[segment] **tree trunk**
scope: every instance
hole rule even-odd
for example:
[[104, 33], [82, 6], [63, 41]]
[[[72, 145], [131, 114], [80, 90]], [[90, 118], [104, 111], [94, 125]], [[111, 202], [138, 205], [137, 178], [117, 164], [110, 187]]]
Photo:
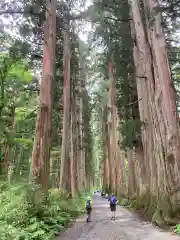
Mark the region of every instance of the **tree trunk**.
[[70, 73], [70, 47], [69, 28], [69, 22], [70, 21], [66, 20], [67, 21], [65, 25], [64, 36], [64, 83], [64, 94], [63, 113], [63, 127], [62, 142], [61, 155], [60, 174], [60, 180], [59, 187], [61, 188], [65, 188], [65, 184], [66, 184], [65, 180], [65, 176], [66, 172], [65, 173], [66, 165], [68, 162], [69, 155], [68, 148], [69, 143], [68, 138], [69, 126], [70, 126], [69, 122], [70, 118]]
[[[137, 74], [135, 75], [141, 74], [137, 82], [138, 98], [142, 97], [142, 103], [140, 109], [140, 117], [145, 120], [144, 125], [144, 129], [142, 129], [142, 134], [144, 154], [146, 161], [146, 167], [149, 162], [150, 173], [148, 177], [151, 181], [146, 183], [150, 186], [150, 206], [152, 201], [158, 206], [157, 207], [153, 219], [157, 224], [161, 224], [163, 221], [167, 221], [168, 216], [171, 214], [171, 205], [176, 206], [175, 202], [179, 199], [177, 190], [180, 186], [178, 172], [180, 168], [178, 159], [180, 154], [179, 145], [179, 129], [178, 127], [175, 100], [174, 94], [172, 90], [172, 85], [168, 61], [164, 34], [161, 28], [160, 13], [155, 12], [155, 18], [151, 19], [145, 15], [148, 10], [152, 15], [152, 9], [156, 10], [153, 6], [157, 6], [157, 1], [144, 1], [144, 7], [141, 3], [141, 9], [144, 11], [146, 23], [143, 24], [140, 13], [140, 3], [138, 0], [134, 0], [130, 1], [135, 33], [134, 58]], [[133, 34], [133, 28], [131, 30]], [[148, 171], [146, 171], [147, 176]]]
[[[155, 71], [155, 82], [157, 86], [158, 92], [157, 99], [157, 103], [162, 110], [160, 113], [159, 120], [163, 121], [164, 125], [161, 127], [160, 131], [161, 135], [164, 139], [162, 140], [163, 148], [165, 152], [164, 158], [167, 175], [168, 193], [171, 198], [174, 207], [180, 199], [178, 192], [177, 192], [180, 186], [180, 180], [179, 176], [180, 166], [180, 141], [179, 122], [176, 105], [176, 95], [173, 86], [167, 52], [167, 49], [165, 37], [163, 29], [161, 12], [157, 10], [160, 6], [157, 0], [148, 0], [146, 3], [144, 0], [145, 11], [148, 9], [150, 13], [150, 17], [149, 20], [146, 16], [147, 22], [147, 27], [148, 37], [149, 43], [152, 49], [153, 64]], [[163, 189], [160, 190], [163, 191]]]
[[87, 187], [87, 183], [85, 167], [85, 144], [84, 139], [85, 141], [84, 122], [83, 118], [84, 106], [85, 108], [83, 99], [85, 92], [85, 88], [84, 90], [85, 84], [86, 75], [85, 72], [85, 66], [84, 62], [85, 60], [83, 56], [83, 54], [80, 50], [80, 170], [79, 168], [80, 174], [80, 189], [84, 189]]
[[128, 197], [132, 197], [136, 196], [136, 185], [135, 170], [135, 154], [134, 149], [130, 150], [129, 150], [127, 154], [128, 156]]
[[116, 147], [116, 112], [115, 107], [116, 109], [115, 102], [116, 93], [115, 90], [115, 79], [113, 65], [111, 60], [110, 60], [108, 68], [110, 81], [111, 83], [109, 90], [109, 95], [110, 103], [109, 107], [110, 107], [111, 128], [110, 138], [111, 144], [111, 162], [112, 180], [112, 189], [115, 193], [116, 189], [116, 154], [117, 156]]
[[107, 153], [108, 153], [107, 142], [107, 136], [106, 125], [107, 111], [106, 106], [102, 106], [102, 111], [103, 115], [102, 120], [102, 129], [103, 145], [104, 149], [103, 153], [102, 162], [102, 167], [103, 171], [100, 175], [102, 180], [101, 180], [102, 182], [103, 188], [106, 192], [109, 189], [108, 176], [109, 178], [108, 173], [108, 167], [109, 169], [107, 158], [108, 158]]
[[36, 122], [36, 128], [34, 144], [32, 155], [32, 176], [36, 183], [41, 185], [44, 190], [47, 190], [49, 186], [49, 176], [50, 154], [50, 148], [52, 120], [52, 87], [54, 76], [55, 55], [56, 33], [56, 0], [49, 0], [47, 4], [46, 21], [44, 27], [44, 43], [43, 66], [43, 74], [41, 82], [40, 91], [40, 100], [39, 109]]
[[71, 104], [71, 132], [71, 157], [70, 161], [71, 171], [71, 191], [72, 197], [75, 197], [77, 194], [77, 178], [76, 174], [77, 168], [77, 140], [77, 133], [76, 129], [77, 127], [76, 110], [76, 100], [74, 95], [74, 89], [72, 89]]

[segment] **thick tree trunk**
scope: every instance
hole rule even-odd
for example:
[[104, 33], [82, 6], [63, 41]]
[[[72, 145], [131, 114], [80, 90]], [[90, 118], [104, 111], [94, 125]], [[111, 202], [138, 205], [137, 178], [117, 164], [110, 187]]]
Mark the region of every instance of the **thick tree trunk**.
[[110, 103], [109, 107], [110, 107], [111, 128], [110, 139], [111, 149], [111, 162], [112, 180], [112, 189], [115, 193], [116, 189], [116, 164], [117, 150], [116, 146], [117, 142], [116, 135], [116, 108], [115, 104], [116, 92], [116, 85], [115, 87], [116, 81], [113, 66], [112, 61], [110, 61], [109, 64], [108, 68], [110, 81], [111, 83], [109, 90], [109, 95]]
[[146, 35], [140, 13], [139, 6], [137, 0], [131, 2], [130, 0], [133, 19], [133, 22], [131, 26], [132, 37], [134, 41], [134, 47], [133, 51], [134, 59], [136, 70], [136, 76], [138, 97], [139, 103], [140, 119], [142, 123], [141, 131], [143, 147], [144, 155], [144, 163], [141, 163], [144, 172], [146, 177], [140, 182], [143, 182], [144, 186], [141, 186], [141, 196], [138, 196], [144, 200], [144, 196], [149, 192], [149, 187], [151, 193], [155, 194], [155, 198], [157, 198], [157, 173], [156, 160], [154, 152], [154, 138], [153, 138], [155, 126], [156, 118], [153, 99], [154, 93], [153, 82], [154, 84], [154, 77], [152, 71], [152, 64], [151, 53], [147, 42]]
[[108, 157], [107, 134], [108, 134], [107, 131], [106, 127], [107, 111], [106, 106], [103, 105], [102, 108], [102, 116], [103, 114], [102, 121], [102, 132], [103, 142], [104, 152], [103, 150], [102, 164], [103, 172], [100, 174], [103, 188], [106, 191], [108, 191], [109, 187], [109, 183], [108, 180], [109, 176], [108, 171], [109, 167], [108, 162]]
[[[110, 184], [111, 180], [110, 162], [110, 148], [109, 143], [108, 128], [107, 120], [106, 118], [105, 127], [105, 143], [104, 141], [105, 147], [106, 160], [105, 158], [106, 163], [105, 161], [106, 167], [106, 174], [107, 178], [106, 181], [106, 185], [107, 189], [105, 190], [109, 191]], [[105, 114], [107, 115], [107, 113]], [[105, 117], [107, 118], [107, 116]]]
[[135, 154], [134, 149], [130, 150], [129, 150], [127, 154], [128, 156], [128, 197], [132, 197], [136, 196], [136, 185], [135, 170]]
[[[137, 75], [142, 73], [137, 81], [138, 97], [142, 97], [142, 105], [140, 108], [140, 114], [141, 120], [146, 119], [144, 129], [142, 129], [142, 134], [144, 154], [147, 163], [149, 163], [150, 174], [148, 177], [150, 180], [149, 184], [150, 188], [150, 206], [156, 204], [157, 208], [153, 218], [156, 223], [161, 224], [162, 220], [168, 221], [168, 216], [172, 213], [171, 205], [176, 206], [175, 202], [179, 200], [178, 189], [180, 184], [179, 181], [178, 172], [180, 168], [178, 159], [180, 154], [179, 145], [179, 129], [177, 119], [175, 100], [175, 96], [172, 90], [172, 85], [168, 61], [164, 34], [161, 28], [162, 27], [159, 14], [154, 11], [155, 17], [151, 18], [152, 11], [157, 4], [157, 1], [144, 1], [145, 10], [142, 5], [141, 5], [146, 17], [146, 25], [143, 24], [140, 13], [140, 4], [138, 0], [130, 1], [135, 32], [134, 58], [136, 67]], [[150, 9], [150, 18], [147, 18], [146, 13]], [[147, 112], [141, 110], [149, 109]], [[142, 76], [145, 81], [141, 81]], [[149, 173], [146, 170], [146, 175]]]
[[118, 114], [117, 107], [116, 109], [116, 142], [116, 146], [117, 156], [116, 160], [117, 168], [116, 166], [117, 172], [117, 193], [121, 196], [122, 196], [126, 195], [127, 187], [126, 171], [125, 168], [125, 152], [121, 147], [120, 149], [120, 144], [122, 140], [121, 132], [119, 131], [120, 125], [120, 120]]
[[62, 142], [61, 155], [60, 174], [60, 180], [59, 187], [61, 188], [65, 188], [66, 183], [65, 178], [65, 173], [66, 175], [65, 168], [66, 170], [66, 165], [68, 162], [69, 154], [68, 150], [69, 150], [68, 146], [69, 146], [68, 134], [69, 130], [70, 110], [70, 48], [69, 29], [69, 23], [67, 22], [65, 26], [64, 35], [64, 68], [63, 66], [64, 72], [64, 92], [63, 115], [63, 127]]
[[46, 20], [44, 28], [44, 44], [43, 67], [43, 74], [40, 89], [40, 100], [39, 109], [36, 122], [36, 128], [34, 144], [32, 155], [32, 176], [36, 183], [41, 185], [44, 190], [48, 189], [49, 185], [49, 176], [50, 154], [51, 129], [52, 121], [52, 87], [54, 76], [55, 54], [56, 32], [56, 0], [48, 1], [47, 6]]
[[84, 106], [85, 108], [83, 99], [85, 92], [85, 81], [86, 77], [85, 70], [85, 60], [83, 56], [83, 54], [80, 50], [80, 170], [79, 168], [80, 174], [80, 187], [81, 189], [85, 189], [87, 187], [87, 183], [85, 165], [85, 136], [84, 127], [83, 127], [85, 123], [84, 122], [83, 116], [84, 108]]
[[71, 135], [71, 155], [70, 159], [71, 173], [71, 191], [72, 197], [75, 197], [77, 194], [77, 159], [77, 150], [78, 152], [77, 145], [77, 133], [76, 129], [77, 127], [76, 110], [76, 101], [74, 91], [74, 89], [72, 89], [71, 104], [71, 129], [70, 127]]
[[[160, 6], [157, 0], [148, 0], [146, 3], [144, 0], [145, 10], [149, 8], [150, 17], [147, 21], [147, 26], [148, 37], [149, 43], [152, 49], [153, 64], [155, 71], [155, 82], [157, 86], [158, 92], [156, 99], [157, 103], [162, 110], [159, 113], [159, 121], [163, 121], [164, 127], [161, 123], [160, 133], [163, 138], [162, 142], [165, 153], [164, 157], [167, 175], [168, 193], [171, 198], [173, 204], [176, 205], [176, 201], [179, 201], [179, 196], [178, 191], [180, 184], [179, 172], [180, 170], [180, 141], [179, 122], [176, 105], [176, 97], [172, 81], [169, 63], [168, 59], [166, 42], [164, 32], [162, 26], [162, 19], [161, 12], [157, 10]], [[160, 190], [163, 191], [163, 189]]]

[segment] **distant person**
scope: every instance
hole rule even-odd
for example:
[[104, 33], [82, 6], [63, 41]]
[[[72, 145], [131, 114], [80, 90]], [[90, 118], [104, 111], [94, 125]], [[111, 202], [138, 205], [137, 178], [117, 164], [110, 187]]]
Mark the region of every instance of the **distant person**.
[[89, 195], [86, 201], [86, 207], [87, 217], [86, 221], [89, 222], [91, 222], [91, 218], [92, 206], [92, 201], [90, 196]]
[[115, 220], [116, 216], [115, 214], [116, 212], [116, 205], [118, 201], [117, 200], [113, 193], [112, 194], [109, 198], [108, 201], [110, 201], [110, 209], [112, 213], [112, 215], [111, 219], [114, 220]]

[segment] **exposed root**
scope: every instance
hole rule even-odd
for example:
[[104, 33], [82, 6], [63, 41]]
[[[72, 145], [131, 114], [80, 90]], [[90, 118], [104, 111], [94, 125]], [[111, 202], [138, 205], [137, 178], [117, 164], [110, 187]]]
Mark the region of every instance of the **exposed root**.
[[167, 225], [175, 225], [179, 223], [179, 220], [171, 218], [172, 217], [166, 216], [164, 217], [164, 221], [165, 221]]
[[164, 227], [165, 223], [162, 217], [162, 215], [160, 209], [157, 208], [152, 218], [152, 223], [160, 227]]

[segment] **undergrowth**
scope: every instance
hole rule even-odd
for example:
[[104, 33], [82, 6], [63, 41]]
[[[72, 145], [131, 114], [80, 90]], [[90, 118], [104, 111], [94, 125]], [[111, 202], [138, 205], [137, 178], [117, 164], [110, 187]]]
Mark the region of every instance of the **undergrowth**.
[[57, 189], [51, 189], [49, 192], [48, 197], [40, 200], [36, 194], [36, 190], [31, 187], [23, 185], [14, 185], [10, 187], [5, 183], [0, 182], [0, 240], [50, 240], [54, 238], [60, 231], [67, 227], [68, 223], [73, 219], [79, 214], [83, 212], [84, 198], [83, 196], [73, 200], [68, 198], [68, 194], [61, 192]]

